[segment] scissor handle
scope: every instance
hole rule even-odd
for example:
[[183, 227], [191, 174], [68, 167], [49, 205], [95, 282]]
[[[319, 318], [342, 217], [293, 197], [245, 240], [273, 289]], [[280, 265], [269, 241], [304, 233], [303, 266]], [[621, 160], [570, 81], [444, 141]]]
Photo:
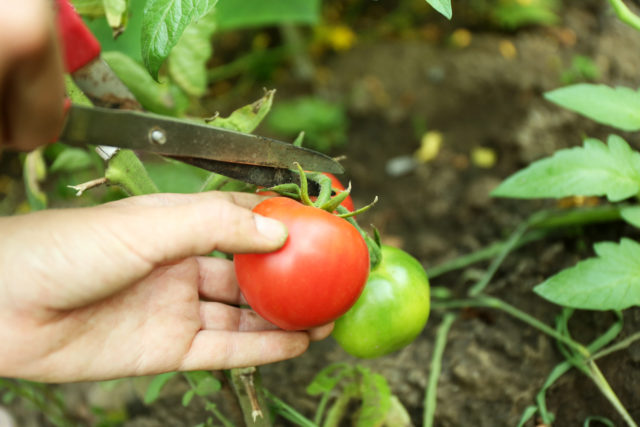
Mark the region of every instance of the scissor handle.
[[100, 55], [101, 48], [99, 43], [84, 23], [71, 4], [69, 0], [56, 0], [57, 6], [57, 19], [58, 29], [62, 46], [64, 63], [67, 72], [72, 73], [76, 71], [84, 66]]

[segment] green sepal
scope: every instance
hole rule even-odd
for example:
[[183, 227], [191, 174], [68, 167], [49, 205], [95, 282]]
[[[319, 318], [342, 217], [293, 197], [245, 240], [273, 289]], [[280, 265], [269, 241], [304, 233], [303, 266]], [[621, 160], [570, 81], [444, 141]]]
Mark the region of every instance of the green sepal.
[[339, 193], [335, 196], [329, 198], [326, 202], [319, 206], [320, 208], [329, 212], [334, 212], [341, 203], [350, 195], [351, 189], [351, 184], [350, 182], [347, 189]]

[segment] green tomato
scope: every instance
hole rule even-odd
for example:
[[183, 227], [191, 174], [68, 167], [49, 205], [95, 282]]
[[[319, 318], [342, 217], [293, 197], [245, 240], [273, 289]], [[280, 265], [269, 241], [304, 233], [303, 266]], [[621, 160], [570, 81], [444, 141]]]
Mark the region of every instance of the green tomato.
[[424, 269], [418, 261], [406, 252], [396, 248], [382, 245], [382, 260], [370, 274], [362, 294], [348, 312], [336, 320], [333, 336], [343, 349], [352, 355], [362, 358], [372, 358], [382, 356], [403, 348], [414, 340], [422, 331], [428, 319], [430, 308], [430, 296], [428, 279]]

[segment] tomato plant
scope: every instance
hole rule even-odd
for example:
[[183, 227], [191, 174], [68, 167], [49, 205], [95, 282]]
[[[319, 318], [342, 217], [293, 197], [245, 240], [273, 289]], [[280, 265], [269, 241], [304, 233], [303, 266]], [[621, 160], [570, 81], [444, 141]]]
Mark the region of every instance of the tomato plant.
[[284, 329], [291, 330], [300, 330], [329, 323], [344, 313], [355, 303], [366, 282], [369, 271], [369, 253], [366, 243], [356, 228], [345, 220], [313, 206], [306, 206], [289, 198], [275, 197], [262, 202], [254, 208], [254, 212], [281, 221], [287, 226], [289, 234], [284, 246], [276, 252], [264, 254], [239, 254], [234, 257], [235, 270], [240, 287], [250, 306], [264, 318]]
[[361, 358], [369, 358], [378, 357], [395, 351], [409, 344], [420, 334], [428, 319], [430, 308], [430, 294], [428, 278], [421, 264], [406, 252], [396, 248], [382, 245], [382, 260], [371, 272], [364, 290], [357, 302], [348, 312], [336, 321], [333, 336], [348, 353]]
[[[336, 176], [327, 172], [322, 174], [326, 175], [331, 181], [331, 186], [335, 193], [339, 193], [346, 190], [344, 186]], [[355, 208], [352, 198], [349, 196], [347, 196], [340, 205], [347, 209], [348, 211], [353, 212]], [[279, 194], [274, 191], [259, 191], [259, 194], [272, 196], [276, 196]], [[312, 202], [313, 201], [317, 200], [317, 197], [311, 197]]]

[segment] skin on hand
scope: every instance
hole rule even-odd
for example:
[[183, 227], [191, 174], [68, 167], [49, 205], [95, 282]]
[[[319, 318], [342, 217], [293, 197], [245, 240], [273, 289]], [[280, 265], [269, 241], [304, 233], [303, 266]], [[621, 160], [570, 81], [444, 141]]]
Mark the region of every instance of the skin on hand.
[[53, 16], [53, 2], [49, 0], [20, 0], [19, 2], [7, 1], [0, 1], [0, 149], [7, 147], [19, 150], [30, 150], [46, 143], [54, 141], [61, 129], [63, 121], [64, 82], [62, 61]]
[[55, 382], [94, 380], [153, 374], [176, 370], [221, 369], [258, 365], [298, 356], [306, 350], [310, 340], [324, 339], [331, 331], [333, 324], [310, 331], [287, 332], [278, 329], [250, 310], [236, 307], [244, 302], [236, 282], [232, 263], [227, 260], [202, 256], [214, 250], [233, 253], [274, 251], [286, 241], [286, 228], [277, 221], [256, 215], [249, 210], [263, 199], [249, 193], [203, 193], [189, 195], [161, 194], [130, 198], [92, 208], [44, 211], [20, 216], [0, 218], [0, 343], [0, 376]]

